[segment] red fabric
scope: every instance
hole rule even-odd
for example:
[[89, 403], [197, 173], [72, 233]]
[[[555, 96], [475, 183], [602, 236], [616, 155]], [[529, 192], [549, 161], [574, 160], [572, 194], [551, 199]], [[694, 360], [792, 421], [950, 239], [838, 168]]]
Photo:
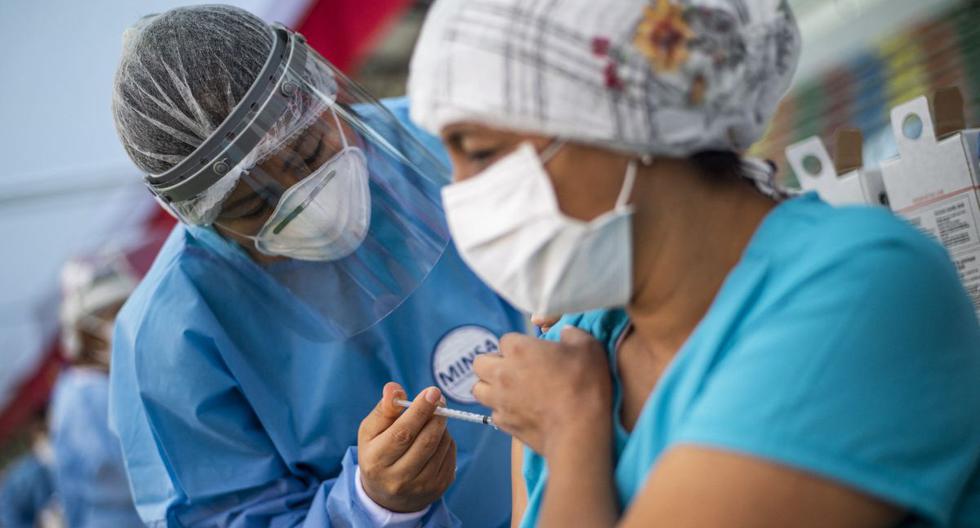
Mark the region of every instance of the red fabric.
[[409, 4], [409, 0], [317, 0], [309, 9], [303, 21], [296, 29], [306, 37], [309, 44], [342, 71], [349, 72], [356, 67], [389, 23], [397, 17]]
[[176, 223], [175, 218], [159, 207], [156, 214], [148, 220], [145, 229], [145, 236], [141, 245], [130, 249], [127, 253], [127, 259], [132, 267], [142, 277], [149, 269], [163, 244]]
[[27, 422], [34, 413], [47, 405], [55, 381], [63, 363], [60, 352], [57, 336], [46, 349], [43, 360], [33, 375], [23, 382], [12, 402], [0, 415], [0, 445], [7, 441], [9, 437], [18, 427]]

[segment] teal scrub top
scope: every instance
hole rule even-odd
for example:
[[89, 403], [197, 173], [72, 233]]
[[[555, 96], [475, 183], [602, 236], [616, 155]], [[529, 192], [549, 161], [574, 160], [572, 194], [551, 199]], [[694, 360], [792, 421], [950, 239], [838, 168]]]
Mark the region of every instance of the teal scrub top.
[[[619, 420], [620, 392], [615, 347], [629, 320], [623, 310], [606, 310], [566, 316], [544, 338], [556, 341], [563, 326], [572, 325], [590, 332], [607, 347], [614, 376], [615, 482], [621, 507], [625, 510], [642, 488], [653, 465], [664, 452], [677, 445], [697, 445], [745, 454], [818, 475], [901, 507], [912, 514], [898, 526], [980, 527], [980, 324], [945, 249], [884, 209], [857, 207], [833, 208], [811, 193], [778, 205], [764, 220], [705, 315], [650, 394], [632, 432], [626, 432]], [[546, 461], [534, 452], [526, 449], [523, 471], [528, 491], [528, 505], [521, 526], [535, 526], [547, 481]]]

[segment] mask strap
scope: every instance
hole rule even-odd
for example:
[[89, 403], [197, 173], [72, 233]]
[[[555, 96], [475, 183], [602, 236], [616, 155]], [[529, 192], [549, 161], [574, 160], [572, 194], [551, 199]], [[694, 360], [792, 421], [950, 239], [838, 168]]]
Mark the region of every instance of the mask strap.
[[[249, 240], [253, 242], [258, 242], [258, 236], [254, 235], [249, 235], [245, 234], [219, 223], [215, 222], [214, 225], [218, 226], [223, 230], [238, 236]], [[227, 237], [216, 228], [213, 230], [221, 236], [227, 239]]]
[[633, 188], [635, 183], [636, 175], [638, 171], [636, 159], [631, 159], [628, 164], [624, 178], [623, 186], [616, 201], [615, 209], [619, 209], [625, 206], [631, 197]]
[[346, 150], [349, 146], [347, 141], [346, 136], [342, 127], [336, 111], [331, 106], [331, 113], [334, 119], [335, 123], [337, 127], [337, 131], [341, 138], [343, 147]]
[[555, 138], [549, 145], [545, 147], [539, 155], [540, 160], [542, 165], [547, 165], [551, 160], [566, 143], [560, 138]]

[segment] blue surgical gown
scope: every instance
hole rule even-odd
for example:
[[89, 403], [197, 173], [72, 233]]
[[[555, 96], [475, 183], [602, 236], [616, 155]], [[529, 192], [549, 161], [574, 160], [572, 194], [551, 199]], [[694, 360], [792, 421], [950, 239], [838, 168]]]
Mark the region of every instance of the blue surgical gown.
[[54, 487], [51, 469], [34, 454], [30, 453], [15, 460], [4, 473], [0, 482], [0, 528], [35, 528], [40, 520], [42, 511], [51, 503], [54, 493]]
[[[383, 384], [394, 379], [411, 395], [435, 384], [451, 396], [462, 380], [472, 377], [472, 356], [494, 350], [499, 335], [524, 328], [524, 318], [477, 280], [450, 244], [421, 284], [395, 310], [367, 330], [344, 340], [316, 340], [297, 330], [307, 322], [279, 284], [267, 278], [240, 248], [209, 229], [176, 227], [149, 272], [119, 314], [114, 338], [111, 416], [121, 440], [139, 514], [150, 526], [366, 526], [369, 520], [357, 500], [354, 482], [358, 425], [379, 400]], [[508, 526], [510, 516], [509, 437], [488, 427], [452, 421], [448, 426], [458, 448], [456, 481], [421, 521], [424, 526]], [[429, 147], [443, 153], [436, 140], [407, 123], [407, 104], [402, 100], [386, 104]], [[449, 405], [483, 413], [468, 394], [456, 393]]]
[[[763, 222], [704, 317], [656, 385], [631, 433], [620, 423], [620, 390], [614, 349], [629, 321], [624, 310], [599, 311], [565, 317], [545, 337], [555, 341], [566, 324], [585, 329], [607, 346], [614, 375], [615, 480], [621, 507], [627, 507], [640, 491], [661, 454], [678, 445], [700, 445], [749, 455], [809, 472], [886, 501], [912, 513], [901, 527], [980, 527], [980, 328], [969, 300], [944, 249], [884, 209], [858, 207], [832, 208], [811, 194], [780, 204]], [[542, 457], [526, 449], [523, 471], [530, 499], [521, 526], [535, 526], [547, 483], [547, 467]]]
[[67, 523], [71, 528], [132, 527], [143, 526], [134, 507], [123, 463], [121, 450], [117, 437], [109, 430], [108, 413], [109, 376], [102, 371], [80, 367], [70, 367], [61, 373], [55, 386], [50, 411], [50, 435], [55, 457], [54, 464], [55, 483]]

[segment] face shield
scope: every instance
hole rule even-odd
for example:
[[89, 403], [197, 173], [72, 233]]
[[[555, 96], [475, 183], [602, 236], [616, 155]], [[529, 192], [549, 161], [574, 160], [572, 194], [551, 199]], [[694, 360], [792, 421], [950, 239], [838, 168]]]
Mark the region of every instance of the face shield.
[[147, 176], [146, 181], [158, 200], [180, 220], [191, 225], [216, 225], [219, 231], [250, 239], [260, 253], [316, 261], [341, 260], [355, 251], [368, 235], [372, 213], [371, 173], [368, 156], [374, 154], [405, 166], [410, 171], [399, 181], [380, 182], [391, 192], [412, 192], [408, 187], [447, 182], [448, 170], [407, 133], [394, 116], [308, 46], [302, 36], [275, 25], [275, 45], [259, 77], [229, 116], [196, 151], [166, 173]]
[[211, 227], [224, 238], [253, 246], [264, 255], [288, 257], [260, 265], [299, 300], [325, 317], [334, 337], [350, 336], [380, 320], [413, 291], [441, 256], [449, 239], [439, 200], [439, 188], [449, 181], [449, 169], [404, 128], [394, 115], [305, 44], [303, 37], [280, 26], [273, 26], [276, 41], [260, 76], [227, 118], [190, 156], [164, 174], [146, 176], [146, 182], [161, 204], [185, 224]]

